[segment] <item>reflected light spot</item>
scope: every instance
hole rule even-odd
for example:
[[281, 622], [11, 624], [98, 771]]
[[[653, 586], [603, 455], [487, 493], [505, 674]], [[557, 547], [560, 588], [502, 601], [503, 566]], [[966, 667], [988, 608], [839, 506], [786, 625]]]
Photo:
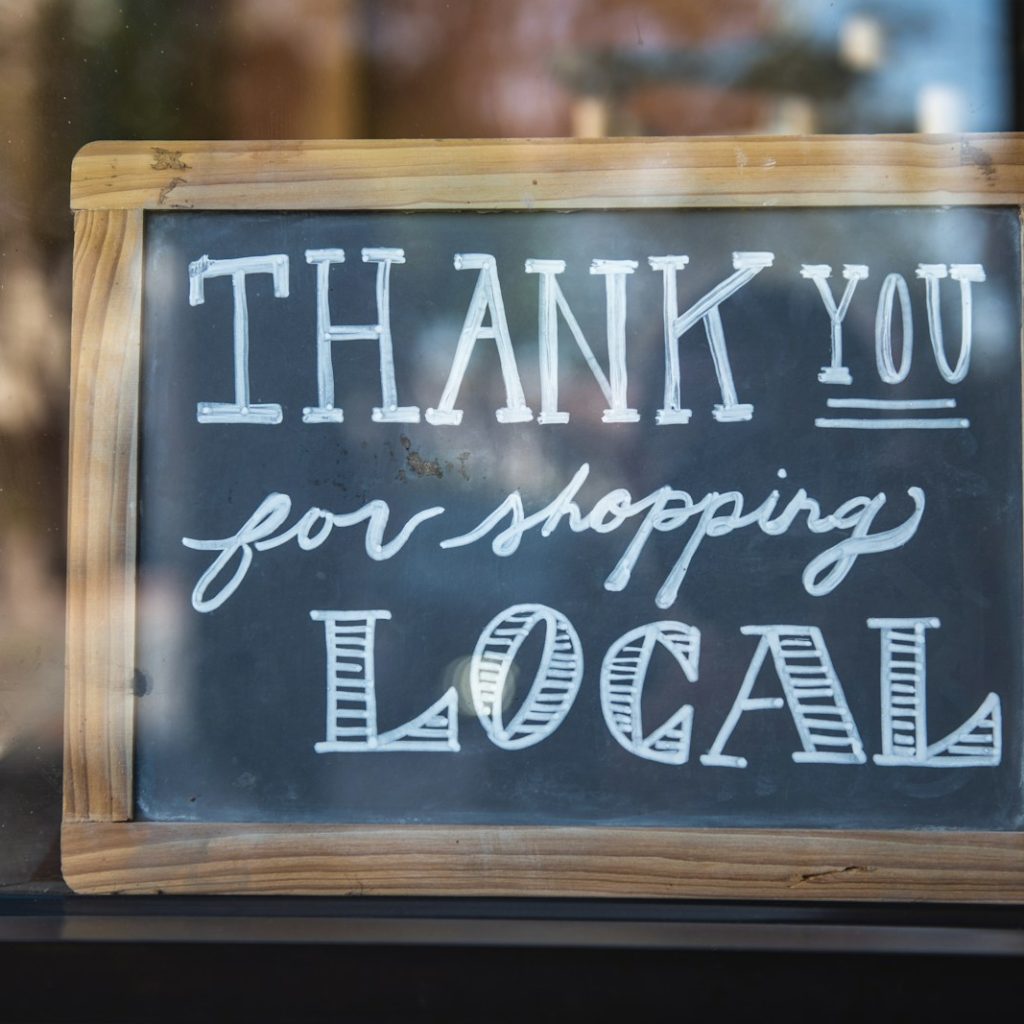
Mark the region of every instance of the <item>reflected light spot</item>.
[[[473, 659], [470, 654], [451, 661], [442, 672], [442, 687], [444, 691], [453, 686], [457, 692], [459, 714], [468, 717], [476, 717], [471, 688], [471, 670]], [[518, 667], [513, 663], [509, 667], [502, 694], [502, 711], [506, 711], [511, 704], [517, 688]]]

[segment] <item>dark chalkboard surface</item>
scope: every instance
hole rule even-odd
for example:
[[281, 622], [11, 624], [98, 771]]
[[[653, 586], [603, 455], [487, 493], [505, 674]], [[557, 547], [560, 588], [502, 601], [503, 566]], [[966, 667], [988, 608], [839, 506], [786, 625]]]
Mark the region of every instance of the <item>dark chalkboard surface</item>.
[[[157, 821], [567, 824], [1020, 830], [1022, 821], [1020, 226], [1016, 207], [495, 213], [157, 213], [146, 215], [140, 435], [135, 817]], [[382, 385], [380, 323], [389, 328], [395, 383]], [[248, 522], [251, 536], [278, 542], [224, 552]], [[574, 323], [604, 377], [605, 393], [574, 338]], [[557, 328], [557, 368], [540, 357]], [[527, 522], [511, 531], [516, 492]], [[398, 551], [386, 547], [424, 512]], [[318, 322], [318, 286], [330, 298]]]

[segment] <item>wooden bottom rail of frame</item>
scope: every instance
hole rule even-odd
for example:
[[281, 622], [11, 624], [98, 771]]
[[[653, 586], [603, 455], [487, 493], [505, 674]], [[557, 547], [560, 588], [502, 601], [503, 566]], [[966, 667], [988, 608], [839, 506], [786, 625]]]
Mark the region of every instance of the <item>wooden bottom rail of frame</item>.
[[634, 828], [164, 823], [65, 822], [62, 832], [63, 868], [67, 883], [80, 893], [285, 893], [299, 895], [419, 895], [936, 901], [991, 903], [1024, 903], [1024, 833], [783, 831], [722, 829], [684, 830]]

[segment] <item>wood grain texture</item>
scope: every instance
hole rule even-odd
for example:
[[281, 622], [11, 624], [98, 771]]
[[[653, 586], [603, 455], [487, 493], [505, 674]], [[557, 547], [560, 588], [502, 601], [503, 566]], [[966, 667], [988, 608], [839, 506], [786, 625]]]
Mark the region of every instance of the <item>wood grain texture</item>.
[[582, 896], [879, 900], [939, 900], [979, 902], [1024, 902], [1024, 833], [874, 832], [390, 826], [240, 825], [157, 823], [109, 824], [65, 824], [63, 838], [66, 878], [79, 892], [166, 893], [263, 893], [395, 895]]
[[628, 140], [484, 140], [213, 142], [96, 142], [81, 149], [72, 169], [71, 206], [76, 209], [142, 208], [151, 210], [198, 209], [508, 209], [914, 205], [1018, 203], [1024, 193], [1024, 135], [925, 136], [892, 136], [651, 138]]
[[1024, 189], [1024, 136], [892, 137], [727, 138], [588, 141], [190, 143], [95, 143], [83, 149], [73, 165], [72, 204], [76, 209], [69, 532], [64, 868], [68, 883], [81, 892], [117, 892], [588, 896], [1024, 902], [1024, 833], [888, 832], [375, 826], [245, 825], [132, 822], [132, 681], [135, 619], [135, 513], [143, 210], [510, 209], [1021, 204]]
[[67, 678], [65, 709], [64, 815], [66, 820], [125, 820], [131, 816], [132, 682], [134, 661], [135, 539], [138, 386], [142, 277], [142, 215], [140, 211], [101, 211], [76, 214], [73, 290], [70, 469], [68, 533]]

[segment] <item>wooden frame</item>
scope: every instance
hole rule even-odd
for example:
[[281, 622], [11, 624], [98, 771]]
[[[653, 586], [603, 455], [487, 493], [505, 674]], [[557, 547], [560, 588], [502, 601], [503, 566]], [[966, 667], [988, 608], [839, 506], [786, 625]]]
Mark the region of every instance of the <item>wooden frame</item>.
[[80, 151], [73, 166], [71, 190], [75, 235], [68, 588], [68, 622], [63, 869], [67, 882], [80, 892], [153, 892], [690, 897], [1024, 902], [1024, 832], [724, 830], [178, 824], [131, 822], [137, 424], [144, 210], [525, 209], [685, 207], [1024, 205], [1024, 135], [959, 137], [702, 138], [693, 140], [211, 143], [205, 142], [95, 143]]

